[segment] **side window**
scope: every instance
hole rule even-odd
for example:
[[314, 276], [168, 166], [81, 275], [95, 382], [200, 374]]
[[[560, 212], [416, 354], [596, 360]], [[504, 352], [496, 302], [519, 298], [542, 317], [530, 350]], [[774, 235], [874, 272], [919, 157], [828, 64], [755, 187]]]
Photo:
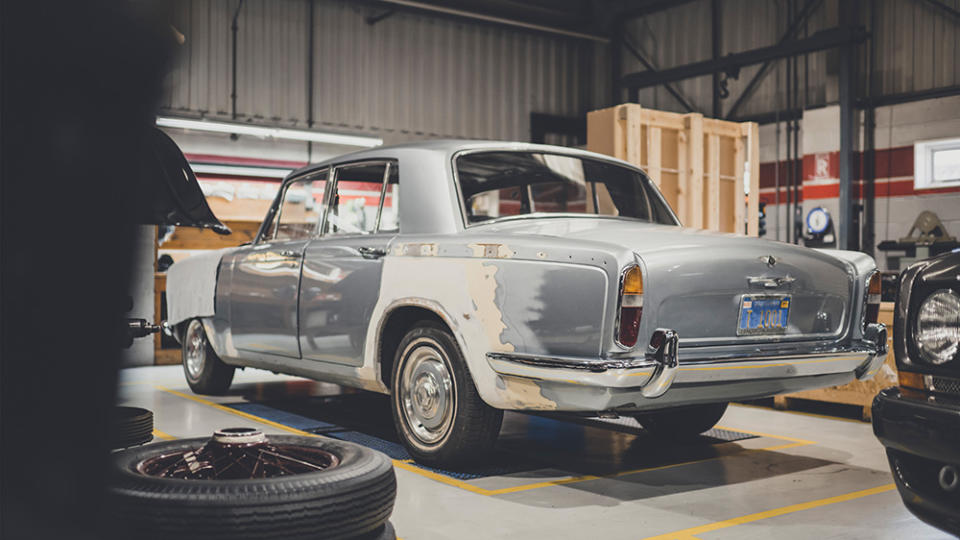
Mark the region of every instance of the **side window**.
[[265, 238], [279, 241], [296, 240], [308, 238], [313, 234], [322, 213], [324, 192], [326, 186], [328, 171], [324, 170], [288, 184], [284, 192], [278, 214]]
[[[398, 183], [395, 163], [375, 163], [371, 164], [349, 165], [338, 168], [336, 174], [335, 191], [332, 195], [323, 234], [332, 235], [344, 235], [371, 234], [377, 231], [378, 215], [380, 223], [380, 231], [386, 232], [398, 230], [397, 213], [397, 189]], [[380, 204], [383, 199], [382, 214]], [[383, 183], [387, 181], [385, 190]]]

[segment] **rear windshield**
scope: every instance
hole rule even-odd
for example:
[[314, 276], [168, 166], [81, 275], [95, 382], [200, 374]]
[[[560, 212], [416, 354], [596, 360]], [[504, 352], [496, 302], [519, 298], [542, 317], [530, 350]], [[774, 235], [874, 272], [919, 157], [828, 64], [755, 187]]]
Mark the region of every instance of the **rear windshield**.
[[498, 218], [531, 214], [575, 214], [616, 216], [669, 225], [678, 224], [672, 213], [648, 178], [643, 174], [628, 168], [601, 161], [558, 154], [511, 151], [493, 151], [461, 155], [456, 160], [456, 167], [468, 223], [477, 223]]

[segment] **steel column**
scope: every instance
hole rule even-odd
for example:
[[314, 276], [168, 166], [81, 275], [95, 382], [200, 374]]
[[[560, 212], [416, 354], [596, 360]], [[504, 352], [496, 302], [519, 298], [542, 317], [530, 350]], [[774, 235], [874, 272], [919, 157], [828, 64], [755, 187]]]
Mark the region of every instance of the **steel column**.
[[[854, 229], [853, 182], [854, 120], [855, 103], [854, 88], [854, 49], [852, 45], [846, 45], [839, 48], [839, 82], [840, 128], [839, 177], [839, 222], [838, 249], [855, 249], [855, 236], [860, 232]], [[858, 1], [840, 2], [840, 25], [851, 27], [856, 19]]]

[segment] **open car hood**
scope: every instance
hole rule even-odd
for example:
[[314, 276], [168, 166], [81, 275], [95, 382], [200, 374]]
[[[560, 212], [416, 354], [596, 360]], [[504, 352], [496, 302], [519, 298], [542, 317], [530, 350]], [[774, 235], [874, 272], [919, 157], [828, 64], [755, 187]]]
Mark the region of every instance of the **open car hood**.
[[174, 141], [157, 127], [151, 127], [141, 154], [139, 173], [136, 177], [137, 186], [135, 190], [137, 203], [133, 209], [132, 220], [140, 224], [171, 225], [204, 228], [209, 228], [220, 234], [230, 234], [230, 230], [212, 212], [198, 182], [185, 157]]

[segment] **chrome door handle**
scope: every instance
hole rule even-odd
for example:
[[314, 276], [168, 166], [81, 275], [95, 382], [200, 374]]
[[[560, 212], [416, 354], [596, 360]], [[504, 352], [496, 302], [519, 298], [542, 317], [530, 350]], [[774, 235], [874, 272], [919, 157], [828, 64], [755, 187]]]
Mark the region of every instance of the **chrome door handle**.
[[377, 259], [382, 257], [387, 254], [387, 250], [380, 248], [366, 246], [362, 247], [359, 247], [358, 250], [361, 256], [366, 259]]
[[293, 250], [281, 250], [280, 255], [284, 257], [299, 258], [302, 254], [302, 252]]

